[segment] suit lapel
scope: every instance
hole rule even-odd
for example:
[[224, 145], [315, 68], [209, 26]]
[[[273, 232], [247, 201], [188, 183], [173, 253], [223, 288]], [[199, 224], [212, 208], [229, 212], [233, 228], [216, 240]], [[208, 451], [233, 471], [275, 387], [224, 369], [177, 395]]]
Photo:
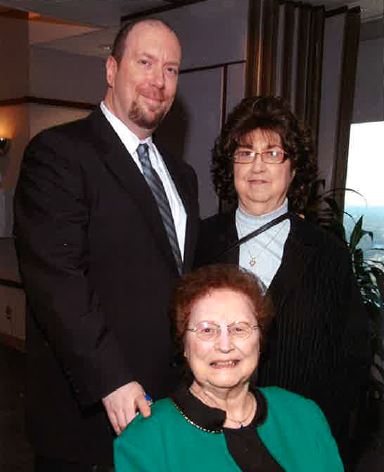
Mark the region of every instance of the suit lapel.
[[111, 126], [102, 113], [99, 108], [88, 117], [91, 120], [97, 142], [95, 151], [98, 156], [104, 163], [107, 169], [111, 172], [122, 187], [126, 190], [137, 205], [151, 229], [152, 233], [162, 252], [177, 274], [177, 267], [158, 207], [153, 195], [144, 178], [133, 159]]

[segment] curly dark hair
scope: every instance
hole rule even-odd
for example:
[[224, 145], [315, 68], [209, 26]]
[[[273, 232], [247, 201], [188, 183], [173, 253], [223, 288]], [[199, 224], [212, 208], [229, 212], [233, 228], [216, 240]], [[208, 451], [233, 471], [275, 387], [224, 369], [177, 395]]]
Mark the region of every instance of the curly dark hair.
[[312, 140], [310, 131], [302, 126], [291, 111], [287, 101], [280, 97], [266, 96], [258, 96], [243, 99], [231, 112], [219, 136], [216, 140], [212, 153], [212, 164], [211, 171], [215, 190], [220, 199], [228, 204], [232, 208], [237, 202], [237, 196], [234, 184], [234, 176], [232, 156], [239, 145], [249, 133], [257, 129], [275, 132], [280, 136], [283, 148], [287, 153], [291, 162], [291, 166], [296, 172], [287, 194], [290, 210], [300, 213], [304, 212], [310, 191], [317, 174], [317, 166], [314, 158]]
[[236, 265], [228, 264], [215, 264], [201, 267], [195, 271], [182, 277], [175, 290], [172, 304], [171, 313], [175, 336], [179, 348], [183, 347], [184, 339], [191, 311], [196, 302], [212, 291], [224, 289], [228, 289], [243, 295], [249, 299], [253, 307], [254, 315], [259, 327], [261, 335], [261, 342], [264, 342], [264, 336], [271, 321], [273, 316], [272, 311], [272, 306], [269, 297], [264, 294], [258, 279], [254, 274]]

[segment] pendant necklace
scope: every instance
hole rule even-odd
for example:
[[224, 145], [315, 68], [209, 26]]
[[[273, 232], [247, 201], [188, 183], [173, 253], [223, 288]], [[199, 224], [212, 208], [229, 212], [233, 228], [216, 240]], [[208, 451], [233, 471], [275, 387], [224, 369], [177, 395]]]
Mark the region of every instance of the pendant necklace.
[[250, 417], [254, 415], [256, 408], [257, 405], [255, 397], [253, 395], [249, 394], [251, 398], [252, 402], [251, 408], [247, 415], [243, 418], [244, 419], [239, 420], [232, 418], [230, 418], [227, 414], [226, 419], [227, 420], [237, 424], [242, 428], [246, 425], [243, 424], [248, 422], [247, 421]]
[[[271, 243], [275, 240], [281, 231], [284, 225], [280, 223], [279, 227], [280, 226], [270, 238], [269, 240], [264, 247], [262, 247], [260, 251], [257, 254], [253, 255], [250, 249], [251, 241], [247, 241], [244, 245], [249, 255], [249, 259], [248, 263], [251, 268], [255, 266], [257, 259], [261, 253], [266, 250]], [[244, 237], [243, 231], [241, 227], [241, 224], [238, 224], [239, 228], [240, 238]]]

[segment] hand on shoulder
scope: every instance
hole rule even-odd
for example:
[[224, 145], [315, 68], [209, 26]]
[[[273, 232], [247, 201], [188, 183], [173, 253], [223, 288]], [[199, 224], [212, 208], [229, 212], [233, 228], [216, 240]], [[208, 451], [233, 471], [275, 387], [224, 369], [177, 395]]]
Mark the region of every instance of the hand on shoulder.
[[134, 418], [139, 411], [144, 417], [150, 416], [151, 412], [150, 404], [146, 398], [144, 389], [138, 382], [133, 381], [120, 387], [105, 397], [104, 397], [102, 401], [106, 410], [109, 420], [115, 432], [119, 435]]

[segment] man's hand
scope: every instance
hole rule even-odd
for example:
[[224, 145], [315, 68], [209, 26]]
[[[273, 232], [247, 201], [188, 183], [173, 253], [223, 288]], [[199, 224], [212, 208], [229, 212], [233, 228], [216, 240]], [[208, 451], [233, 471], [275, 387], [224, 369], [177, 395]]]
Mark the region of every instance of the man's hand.
[[118, 436], [135, 417], [138, 411], [145, 417], [150, 416], [151, 412], [150, 405], [145, 396], [145, 392], [142, 387], [138, 382], [133, 381], [119, 388], [102, 399], [103, 403], [110, 421], [116, 433]]

